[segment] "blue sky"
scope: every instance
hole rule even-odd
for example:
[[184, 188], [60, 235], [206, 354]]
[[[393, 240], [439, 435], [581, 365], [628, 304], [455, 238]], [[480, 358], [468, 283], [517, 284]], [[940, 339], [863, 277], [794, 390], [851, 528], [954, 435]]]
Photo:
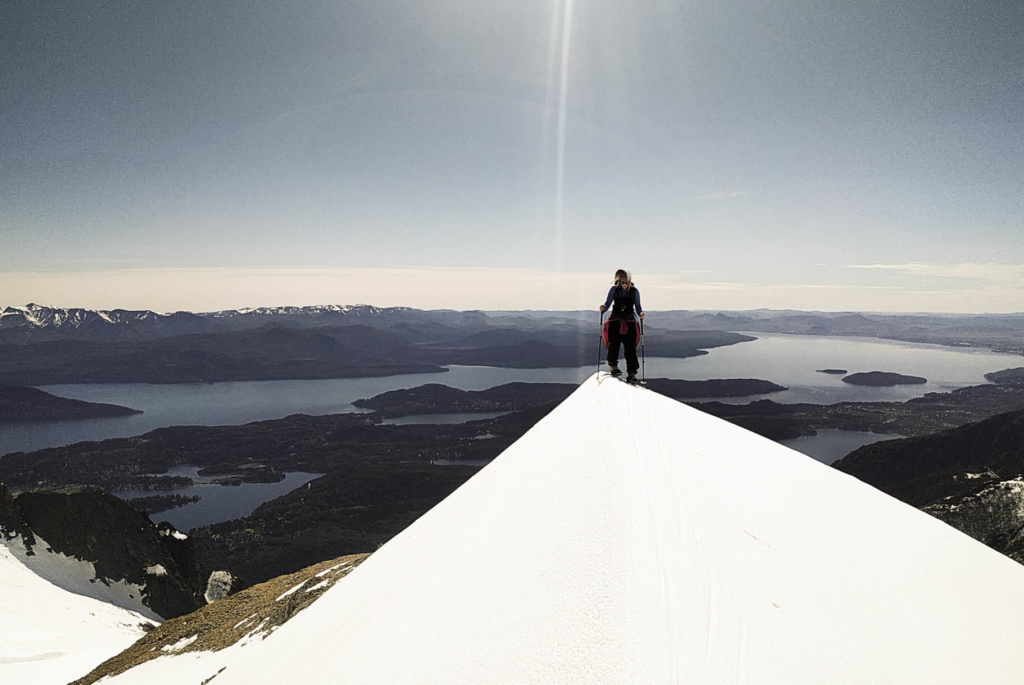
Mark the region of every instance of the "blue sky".
[[568, 308], [596, 305], [615, 268], [630, 268], [652, 309], [753, 307], [928, 311], [1020, 311], [1024, 272], [1024, 4], [1011, 0], [933, 2], [567, 0], [388, 2], [13, 2], [0, 7], [0, 303], [186, 309], [337, 302], [463, 308]]

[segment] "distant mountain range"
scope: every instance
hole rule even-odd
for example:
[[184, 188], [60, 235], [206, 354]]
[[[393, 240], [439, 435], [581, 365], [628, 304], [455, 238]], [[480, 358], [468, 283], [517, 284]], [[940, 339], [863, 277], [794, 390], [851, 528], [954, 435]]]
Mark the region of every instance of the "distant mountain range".
[[94, 310], [79, 308], [54, 308], [31, 303], [22, 307], [6, 307], [0, 310], [0, 344], [22, 344], [58, 340], [78, 340], [105, 342], [150, 340], [183, 335], [231, 332], [258, 328], [269, 323], [290, 327], [304, 327], [374, 323], [384, 325], [395, 323], [427, 320], [441, 324], [460, 325], [487, 317], [479, 312], [432, 311], [428, 312], [403, 307], [379, 308], [368, 305], [334, 305], [299, 307], [268, 307], [200, 313], [182, 311], [164, 314], [146, 310]]
[[[0, 309], [0, 344], [19, 344], [68, 339], [102, 342], [150, 340], [180, 335], [242, 331], [271, 324], [297, 328], [361, 324], [377, 327], [435, 327], [434, 333], [447, 327], [457, 327], [464, 336], [468, 326], [480, 332], [492, 326], [522, 329], [556, 326], [573, 328], [597, 324], [597, 311], [485, 311], [421, 310], [405, 307], [380, 308], [365, 304], [267, 307], [199, 313], [181, 311], [163, 314], [152, 311], [67, 309], [31, 304]], [[992, 348], [997, 351], [1024, 354], [1024, 313], [989, 315], [917, 314], [885, 314], [850, 312], [811, 312], [763, 309], [746, 311], [655, 311], [648, 323], [652, 337], [667, 331], [739, 331], [812, 335], [865, 336], [924, 343]]]
[[[151, 312], [63, 310], [31, 305], [4, 309], [0, 321], [0, 384], [33, 386], [57, 383], [170, 383], [362, 377], [444, 371], [447, 365], [482, 365], [512, 368], [574, 367], [593, 363], [598, 331], [597, 321], [587, 322], [563, 314], [540, 317], [493, 317], [482, 312], [428, 311], [405, 308], [378, 309], [367, 305], [261, 309], [194, 314], [185, 312], [163, 315]], [[721, 331], [660, 331], [652, 337], [660, 356], [679, 358], [703, 355], [710, 348], [753, 340], [751, 336]]]

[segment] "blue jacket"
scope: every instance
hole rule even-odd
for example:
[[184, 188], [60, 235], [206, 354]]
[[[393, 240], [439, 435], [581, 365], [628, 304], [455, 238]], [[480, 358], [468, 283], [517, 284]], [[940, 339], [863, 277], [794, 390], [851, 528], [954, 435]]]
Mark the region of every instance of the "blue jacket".
[[620, 302], [624, 299], [627, 307], [627, 311], [623, 312], [612, 311], [610, 318], [618, 318], [634, 316], [643, 312], [639, 292], [635, 287], [630, 288], [632, 295], [632, 302], [629, 301], [629, 293], [618, 286], [612, 286], [609, 291], [604, 306], [608, 310], [615, 298], [617, 288], [620, 290], [619, 296]]

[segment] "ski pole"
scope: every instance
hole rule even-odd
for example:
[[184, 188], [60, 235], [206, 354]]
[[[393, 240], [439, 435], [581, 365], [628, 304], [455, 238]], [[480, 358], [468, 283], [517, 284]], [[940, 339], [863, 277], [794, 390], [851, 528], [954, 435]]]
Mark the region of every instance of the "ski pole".
[[645, 352], [644, 339], [643, 320], [642, 317], [639, 321], [641, 344], [642, 372], [642, 379], [645, 383], [646, 380], [645, 369]]
[[597, 364], [597, 372], [600, 373], [601, 355], [601, 349], [603, 345], [603, 321], [604, 313], [602, 310], [600, 313], [599, 338], [599, 342]]

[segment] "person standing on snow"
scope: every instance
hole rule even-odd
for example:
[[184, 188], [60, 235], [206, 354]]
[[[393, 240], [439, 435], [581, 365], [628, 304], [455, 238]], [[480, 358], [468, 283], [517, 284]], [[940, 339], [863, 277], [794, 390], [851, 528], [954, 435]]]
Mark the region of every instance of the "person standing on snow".
[[639, 362], [637, 356], [637, 347], [640, 337], [638, 316], [641, 321], [645, 316], [642, 309], [639, 292], [632, 284], [630, 274], [626, 271], [621, 269], [615, 272], [615, 282], [609, 291], [605, 303], [599, 308], [602, 313], [611, 308], [611, 313], [608, 320], [604, 325], [602, 333], [604, 343], [608, 350], [607, 360], [612, 376], [619, 376], [622, 372], [618, 367], [619, 347], [623, 344], [627, 368], [627, 381], [632, 382], [636, 380], [636, 373], [639, 368]]

